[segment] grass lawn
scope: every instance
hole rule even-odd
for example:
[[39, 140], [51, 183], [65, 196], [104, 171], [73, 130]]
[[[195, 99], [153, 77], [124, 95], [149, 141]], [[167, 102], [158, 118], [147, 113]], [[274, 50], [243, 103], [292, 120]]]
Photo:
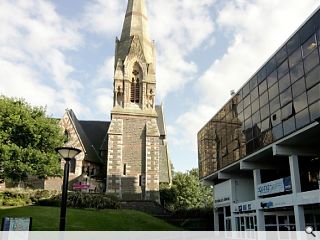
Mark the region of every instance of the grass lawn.
[[[144, 213], [132, 210], [93, 210], [71, 209], [67, 209], [67, 223], [66, 230], [69, 231], [178, 231], [184, 230], [167, 223], [167, 222]], [[0, 209], [0, 218], [5, 217], [33, 217], [32, 230], [35, 231], [58, 231], [60, 208], [52, 207], [28, 206], [29, 207], [24, 207], [4, 209]]]

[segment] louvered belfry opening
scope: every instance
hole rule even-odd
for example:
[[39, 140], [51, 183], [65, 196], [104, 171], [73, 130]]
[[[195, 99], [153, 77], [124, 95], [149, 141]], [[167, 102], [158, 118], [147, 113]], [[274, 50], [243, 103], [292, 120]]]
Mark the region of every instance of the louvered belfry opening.
[[140, 103], [140, 80], [139, 76], [141, 75], [140, 72], [139, 65], [136, 63], [134, 66], [132, 74], [131, 85], [130, 97], [130, 101], [133, 103]]

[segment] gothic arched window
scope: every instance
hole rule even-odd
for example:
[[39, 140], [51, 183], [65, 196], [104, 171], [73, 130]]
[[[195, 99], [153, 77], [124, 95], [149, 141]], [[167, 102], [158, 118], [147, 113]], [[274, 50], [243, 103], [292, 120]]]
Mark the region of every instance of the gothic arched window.
[[138, 64], [136, 63], [133, 68], [131, 84], [130, 99], [131, 102], [134, 103], [139, 103], [140, 101], [140, 73], [141, 75], [140, 69]]

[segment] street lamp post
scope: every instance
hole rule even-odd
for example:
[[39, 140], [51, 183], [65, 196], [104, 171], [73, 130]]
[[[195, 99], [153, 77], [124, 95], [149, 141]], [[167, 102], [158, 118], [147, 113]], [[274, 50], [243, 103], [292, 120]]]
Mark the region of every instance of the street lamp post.
[[67, 147], [60, 147], [55, 149], [65, 161], [64, 170], [63, 186], [62, 191], [62, 198], [60, 216], [60, 223], [59, 230], [61, 231], [65, 231], [66, 215], [67, 197], [68, 185], [69, 171], [70, 161], [77, 155], [82, 151], [80, 150], [75, 148]]

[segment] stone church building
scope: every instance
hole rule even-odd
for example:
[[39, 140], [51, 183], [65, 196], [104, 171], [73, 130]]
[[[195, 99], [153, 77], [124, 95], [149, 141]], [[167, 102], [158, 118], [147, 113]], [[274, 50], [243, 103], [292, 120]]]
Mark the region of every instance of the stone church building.
[[[150, 39], [148, 33], [148, 21], [145, 0], [129, 0], [120, 39], [116, 38], [114, 72], [114, 91], [113, 108], [111, 112], [111, 122], [93, 121], [79, 121], [72, 110], [66, 110], [65, 114], [60, 123], [68, 139], [67, 146], [72, 146], [81, 149], [82, 153], [77, 156], [76, 161], [71, 162], [70, 179], [70, 189], [74, 183], [82, 183], [90, 186], [89, 190], [114, 194], [125, 200], [159, 200], [159, 182], [171, 183], [171, 165], [168, 155], [168, 150], [166, 138], [166, 131], [162, 106], [155, 105], [156, 81], [156, 52], [154, 43]], [[48, 179], [45, 184], [48, 189], [55, 185], [50, 186], [50, 181], [55, 181]]]

